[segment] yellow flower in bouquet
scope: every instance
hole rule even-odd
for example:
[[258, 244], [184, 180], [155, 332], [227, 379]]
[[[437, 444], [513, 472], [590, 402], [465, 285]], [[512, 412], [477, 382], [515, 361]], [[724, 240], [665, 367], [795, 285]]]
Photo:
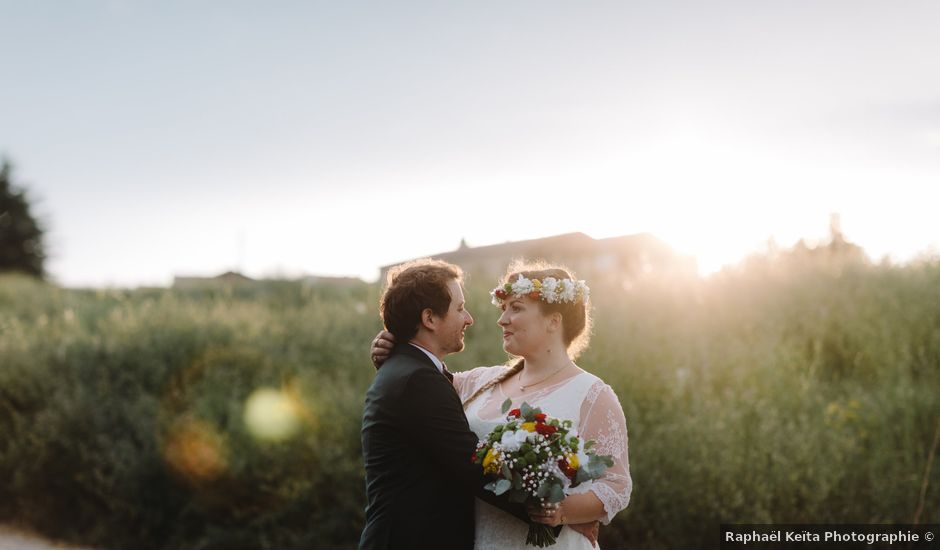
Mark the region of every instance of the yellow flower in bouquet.
[[579, 469], [580, 463], [576, 453], [569, 453], [566, 458], [570, 467], [575, 470]]
[[498, 472], [499, 468], [496, 451], [491, 447], [487, 452], [483, 460], [484, 473], [489, 474]]

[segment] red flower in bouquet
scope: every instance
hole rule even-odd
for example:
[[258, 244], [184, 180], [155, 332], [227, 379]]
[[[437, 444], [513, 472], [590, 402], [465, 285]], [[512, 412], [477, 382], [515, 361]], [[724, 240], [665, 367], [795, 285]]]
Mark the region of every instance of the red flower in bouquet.
[[549, 436], [555, 433], [559, 429], [556, 427], [551, 425], [545, 424], [536, 424], [536, 429], [537, 433], [544, 435]]

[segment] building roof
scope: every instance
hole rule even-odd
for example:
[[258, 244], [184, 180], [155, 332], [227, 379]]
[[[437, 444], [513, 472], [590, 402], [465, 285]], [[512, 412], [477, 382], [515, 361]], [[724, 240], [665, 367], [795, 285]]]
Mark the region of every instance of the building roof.
[[[456, 258], [465, 261], [494, 256], [513, 256], [524, 252], [531, 255], [535, 251], [545, 254], [579, 254], [596, 253], [614, 248], [630, 248], [639, 243], [666, 251], [670, 248], [651, 234], [643, 233], [600, 239], [595, 239], [582, 232], [573, 232], [554, 236], [518, 241], [513, 241], [470, 248], [462, 238], [459, 248], [452, 251], [429, 255], [429, 257], [452, 261]], [[405, 262], [396, 263], [382, 266], [383, 271]]]

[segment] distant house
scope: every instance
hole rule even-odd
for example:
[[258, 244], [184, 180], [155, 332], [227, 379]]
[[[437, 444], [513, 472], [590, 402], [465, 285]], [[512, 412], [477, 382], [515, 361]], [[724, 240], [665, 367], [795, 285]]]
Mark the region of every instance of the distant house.
[[[696, 273], [697, 267], [694, 259], [680, 255], [659, 239], [649, 234], [638, 234], [601, 239], [594, 239], [583, 233], [577, 232], [543, 238], [476, 247], [469, 247], [464, 240], [456, 250], [431, 255], [430, 257], [454, 263], [475, 278], [496, 279], [503, 275], [509, 263], [514, 259], [541, 260], [560, 263], [575, 271], [578, 276], [611, 281], [630, 281], [647, 274], [659, 274], [686, 275]], [[396, 264], [381, 267], [381, 282], [385, 279], [388, 270]]]
[[245, 286], [268, 282], [291, 280], [298, 281], [305, 286], [309, 287], [320, 286], [349, 287], [365, 284], [359, 277], [324, 276], [310, 275], [294, 279], [254, 279], [233, 271], [229, 271], [222, 274], [210, 277], [178, 276], [174, 277], [172, 288], [184, 290], [218, 288], [229, 288], [239, 286]]
[[182, 290], [204, 289], [208, 288], [229, 287], [240, 286], [255, 283], [256, 280], [231, 270], [220, 275], [212, 277], [176, 276], [174, 278], [172, 288]]
[[326, 276], [311, 275], [300, 278], [300, 280], [306, 287], [323, 286], [346, 287], [353, 287], [365, 284], [362, 278], [346, 276]]

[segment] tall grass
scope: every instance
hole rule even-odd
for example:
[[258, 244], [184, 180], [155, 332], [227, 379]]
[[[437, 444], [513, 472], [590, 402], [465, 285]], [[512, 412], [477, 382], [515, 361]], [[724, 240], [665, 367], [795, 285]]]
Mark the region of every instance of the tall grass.
[[[19, 522], [59, 538], [105, 548], [354, 548], [363, 521], [364, 489], [358, 433], [363, 397], [372, 376], [366, 347], [378, 328], [376, 286], [307, 288], [297, 283], [272, 283], [243, 289], [193, 292], [67, 290], [21, 278], [0, 278], [0, 520]], [[719, 523], [876, 523], [910, 522], [921, 504], [920, 523], [938, 520], [940, 467], [924, 478], [940, 413], [940, 265], [928, 261], [909, 266], [797, 263], [761, 258], [740, 268], [698, 281], [652, 280], [591, 285], [596, 320], [592, 346], [577, 362], [606, 380], [618, 393], [628, 421], [634, 490], [630, 507], [601, 531], [602, 546], [647, 548], [716, 547]], [[458, 370], [505, 361], [485, 280], [472, 280], [466, 294], [477, 324], [468, 333], [467, 350], [447, 361]], [[265, 438], [246, 423], [246, 408], [259, 387], [280, 392], [296, 421], [296, 429], [285, 438]]]

